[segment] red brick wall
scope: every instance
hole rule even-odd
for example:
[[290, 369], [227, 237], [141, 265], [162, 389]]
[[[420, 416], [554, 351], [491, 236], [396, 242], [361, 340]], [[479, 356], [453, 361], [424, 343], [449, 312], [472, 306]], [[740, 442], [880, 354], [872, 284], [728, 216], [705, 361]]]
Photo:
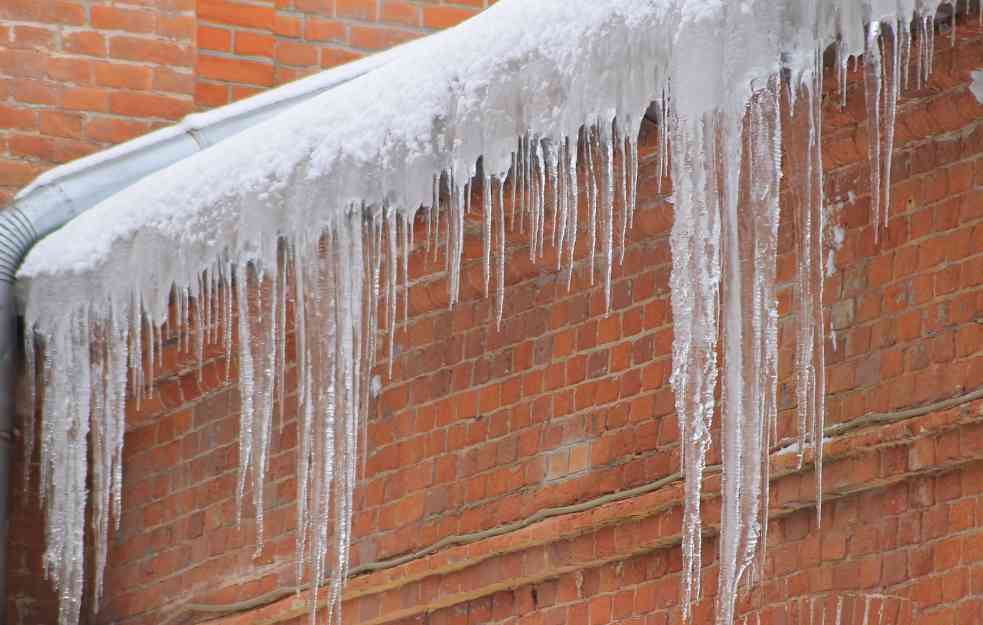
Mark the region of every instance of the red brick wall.
[[491, 4], [495, 0], [260, 0], [248, 2], [234, 2], [227, 0], [199, 0], [197, 9], [199, 54], [197, 68], [196, 101], [199, 106], [218, 106], [284, 82], [353, 60], [365, 55], [458, 23]]
[[0, 206], [44, 170], [172, 123], [193, 110], [220, 106], [270, 87], [463, 21], [495, 0], [4, 0], [0, 4]]
[[168, 125], [193, 110], [195, 0], [4, 0], [0, 5], [0, 205], [5, 204], [15, 192], [43, 170], [105, 148], [161, 126]]
[[[480, 226], [468, 224], [463, 304], [448, 312], [443, 260], [425, 261], [419, 249], [412, 257], [411, 320], [398, 331], [396, 366], [370, 421], [367, 474], [357, 491], [353, 567], [408, 556], [352, 580], [345, 609], [347, 622], [522, 623], [674, 623], [680, 562], [677, 430], [668, 378], [672, 338], [668, 287], [671, 208], [655, 191], [653, 135], [646, 127], [639, 204], [623, 267], [615, 270], [613, 315], [602, 317], [602, 286], [589, 284], [581, 247], [572, 291], [565, 290], [551, 257], [532, 265], [523, 234], [511, 236], [505, 320], [496, 332], [491, 302], [481, 296]], [[907, 94], [900, 110], [891, 220], [887, 235], [876, 245], [869, 217], [867, 146], [862, 87], [852, 75], [848, 108], [825, 107], [826, 193], [834, 204], [856, 195], [837, 209], [846, 237], [827, 287], [827, 312], [839, 340], [827, 346], [830, 423], [851, 424], [827, 444], [823, 530], [815, 528], [812, 468], [797, 469], [792, 455], [775, 455], [771, 509], [774, 519], [766, 581], [745, 606], [766, 607], [830, 592], [885, 591], [909, 600], [908, 620], [923, 624], [969, 625], [982, 622], [983, 576], [983, 403], [958, 399], [983, 386], [983, 109], [968, 91], [969, 72], [983, 65], [983, 30], [963, 23], [955, 50], [940, 35], [934, 77], [924, 89]], [[181, 623], [213, 619], [215, 607], [260, 597], [268, 605], [226, 617], [225, 625], [299, 620], [307, 604], [275, 592], [293, 586], [295, 419], [290, 413], [272, 452], [265, 549], [254, 558], [255, 529], [248, 510], [241, 530], [235, 527], [237, 389], [223, 383], [221, 349], [213, 355], [199, 384], [192, 359], [169, 346], [158, 398], [130, 410], [126, 450], [124, 519], [110, 555], [106, 607], [92, 622]], [[35, 501], [16, 490], [8, 610], [13, 624], [51, 622], [51, 595], [37, 573], [41, 538]], [[795, 230], [785, 201], [780, 254], [782, 436], [792, 434]], [[578, 502], [590, 507], [528, 523], [534, 513]], [[708, 477], [707, 526], [715, 524], [717, 477]], [[716, 570], [708, 554], [707, 587], [713, 589]], [[921, 405], [923, 414], [890, 412]], [[871, 413], [891, 413], [892, 418], [862, 419]], [[468, 532], [492, 531], [476, 540]]]

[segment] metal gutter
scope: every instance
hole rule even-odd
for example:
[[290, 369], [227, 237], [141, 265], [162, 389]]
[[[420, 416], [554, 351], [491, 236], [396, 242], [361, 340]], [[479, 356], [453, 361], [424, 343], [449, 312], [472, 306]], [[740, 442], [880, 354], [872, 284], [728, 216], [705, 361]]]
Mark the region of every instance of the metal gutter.
[[[0, 214], [0, 606], [6, 606], [9, 485], [14, 435], [15, 390], [17, 355], [20, 348], [17, 330], [17, 306], [15, 296], [16, 273], [23, 260], [38, 241], [95, 205], [146, 177], [281, 113], [294, 106], [381, 67], [417, 45], [420, 40], [415, 40], [391, 49], [309, 77], [208, 112], [190, 115], [174, 125], [48, 171], [21, 190]], [[0, 625], [5, 623], [6, 610], [0, 608]]]

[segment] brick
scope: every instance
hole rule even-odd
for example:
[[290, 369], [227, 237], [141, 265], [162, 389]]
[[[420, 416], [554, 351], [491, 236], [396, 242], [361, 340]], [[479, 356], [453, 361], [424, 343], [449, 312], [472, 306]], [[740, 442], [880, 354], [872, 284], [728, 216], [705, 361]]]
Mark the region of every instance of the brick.
[[92, 65], [90, 60], [71, 57], [50, 57], [47, 59], [46, 72], [46, 77], [54, 81], [62, 83], [72, 83], [78, 85], [87, 85], [91, 83], [92, 79]]
[[106, 56], [107, 52], [107, 45], [105, 35], [92, 31], [78, 31], [76, 32], [65, 33], [62, 37], [62, 42], [63, 50], [70, 53], [101, 57]]
[[11, 161], [0, 159], [0, 186], [12, 186], [17, 187], [25, 185], [32, 181], [42, 170], [38, 165], [24, 162]]
[[199, 26], [197, 32], [197, 41], [200, 49], [219, 51], [226, 52], [231, 50], [232, 31], [224, 28], [219, 28], [208, 26]]
[[425, 28], [436, 29], [448, 28], [456, 25], [474, 15], [474, 11], [462, 8], [442, 5], [436, 6], [423, 6], [423, 24]]
[[175, 40], [180, 40], [190, 42], [194, 39], [197, 27], [197, 21], [194, 16], [188, 15], [180, 15], [164, 14], [158, 16], [158, 20], [156, 33], [163, 37]]
[[78, 114], [73, 114], [54, 111], [40, 111], [39, 116], [40, 123], [39, 128], [41, 132], [46, 135], [75, 139], [80, 139], [82, 136], [82, 128], [83, 116]]
[[149, 90], [152, 85], [152, 70], [148, 67], [141, 65], [97, 61], [92, 64], [94, 81], [97, 86], [137, 90]]
[[252, 5], [221, 0], [198, 0], [198, 20], [209, 23], [269, 30], [273, 27], [275, 13], [272, 7]]
[[29, 78], [43, 78], [46, 70], [46, 57], [44, 53], [34, 50], [4, 49], [0, 47], [0, 70], [9, 76]]
[[152, 40], [122, 35], [112, 36], [109, 42], [109, 55], [113, 58], [172, 66], [190, 66], [194, 59], [194, 51], [190, 46], [158, 40]]
[[85, 136], [90, 140], [103, 143], [115, 144], [129, 140], [147, 132], [150, 128], [147, 123], [110, 117], [92, 117], [85, 122]]
[[[334, 8], [334, 0], [292, 0], [296, 9], [304, 12], [329, 16], [333, 14]], [[364, 1], [368, 4], [368, 0]]]
[[345, 49], [333, 48], [325, 48], [321, 50], [321, 66], [324, 68], [329, 68], [341, 65], [361, 58], [362, 54]]
[[49, 138], [36, 135], [32, 135], [12, 134], [8, 139], [8, 144], [11, 154], [22, 157], [38, 159], [44, 161], [54, 161], [55, 147], [54, 140]]
[[31, 26], [19, 25], [15, 25], [12, 30], [11, 47], [18, 48], [44, 50], [50, 50], [54, 49], [55, 41], [55, 31], [51, 29]]
[[342, 18], [346, 18], [367, 21], [375, 21], [379, 18], [378, 11], [378, 3], [374, 0], [335, 0], [335, 16]]
[[368, 50], [381, 50], [415, 38], [414, 33], [388, 28], [382, 28], [366, 26], [352, 26], [350, 30], [350, 43], [353, 47]]
[[405, 0], [385, 0], [382, 5], [381, 21], [415, 27], [422, 25], [422, 19], [421, 12], [419, 7]]
[[344, 24], [338, 21], [332, 20], [324, 20], [308, 17], [305, 22], [305, 39], [309, 41], [325, 41], [344, 42], [346, 35], [346, 30]]
[[29, 130], [36, 128], [38, 124], [36, 111], [30, 108], [14, 106], [8, 106], [0, 103], [0, 128], [13, 128]]
[[85, 142], [68, 139], [54, 139], [54, 153], [52, 159], [55, 163], [64, 163], [84, 157], [98, 151], [98, 146]]
[[280, 41], [277, 46], [276, 51], [276, 61], [281, 64], [303, 66], [315, 65], [318, 64], [318, 49], [311, 45], [287, 41]]
[[112, 6], [93, 5], [91, 9], [91, 20], [92, 26], [101, 30], [122, 31], [137, 33], [151, 33], [156, 31], [157, 25], [157, 17], [154, 12], [136, 9], [129, 9]]
[[110, 111], [115, 114], [136, 117], [160, 118], [172, 120], [176, 120], [191, 112], [192, 105], [190, 100], [176, 97], [158, 95], [118, 92], [110, 94]]
[[41, 14], [41, 6], [37, 3], [30, 0], [6, 0], [0, 7], [0, 18], [10, 20], [33, 21], [39, 21]]
[[198, 81], [195, 86], [195, 100], [196, 104], [206, 106], [220, 106], [229, 103], [229, 89], [227, 85]]
[[40, 5], [40, 12], [41, 20], [48, 23], [61, 24], [73, 26], [80, 26], [86, 23], [86, 11], [84, 6], [79, 2], [59, 0], [50, 0]]
[[254, 33], [246, 31], [237, 31], [235, 37], [235, 53], [239, 55], [250, 56], [260, 56], [273, 58], [276, 41], [271, 35]]
[[301, 37], [303, 30], [303, 22], [298, 18], [293, 16], [277, 14], [272, 30], [274, 34], [281, 37], [285, 37], [296, 38]]
[[185, 72], [177, 71], [167, 68], [156, 68], [153, 72], [153, 78], [152, 87], [155, 91], [189, 95], [193, 95], [195, 88], [194, 74], [190, 72]]
[[62, 91], [62, 107], [66, 109], [73, 110], [93, 111], [104, 112], [108, 110], [109, 106], [109, 100], [107, 92], [100, 89], [81, 87], [76, 88], [67, 88]]
[[271, 64], [247, 61], [240, 61], [218, 57], [201, 56], [198, 62], [198, 73], [200, 77], [208, 79], [251, 84], [265, 86], [273, 85], [273, 73], [274, 69]]

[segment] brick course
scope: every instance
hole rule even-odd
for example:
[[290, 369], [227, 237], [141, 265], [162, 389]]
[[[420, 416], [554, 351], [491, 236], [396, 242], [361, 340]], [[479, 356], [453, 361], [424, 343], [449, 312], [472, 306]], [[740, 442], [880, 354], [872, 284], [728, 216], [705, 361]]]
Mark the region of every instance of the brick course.
[[[366, 475], [357, 492], [352, 565], [361, 574], [349, 584], [344, 619], [351, 623], [678, 623], [679, 527], [678, 434], [669, 379], [672, 335], [669, 294], [671, 206], [656, 191], [654, 130], [643, 129], [639, 205], [622, 264], [615, 269], [612, 315], [603, 316], [603, 286], [588, 279], [585, 238], [581, 236], [572, 288], [567, 292], [548, 243], [544, 261], [530, 263], [526, 237], [514, 231], [509, 238], [508, 288], [502, 331], [496, 331], [492, 302], [482, 296], [480, 221], [468, 221], [461, 303], [449, 312], [442, 249], [430, 259], [420, 243], [411, 256], [410, 319], [397, 328], [395, 365], [370, 418]], [[866, 125], [860, 76], [851, 75], [848, 107], [823, 110], [827, 196], [845, 236], [826, 286], [826, 315], [837, 339], [827, 344], [828, 424], [841, 426], [826, 448], [822, 529], [817, 528], [812, 460], [799, 470], [794, 454], [773, 454], [772, 523], [765, 580], [741, 606], [773, 615], [790, 601], [855, 592], [888, 592], [907, 601], [901, 623], [971, 625], [983, 622], [983, 400], [965, 397], [983, 387], [983, 109], [968, 91], [968, 72], [983, 65], [983, 32], [973, 22], [960, 25], [955, 49], [940, 34], [934, 76], [923, 89], [907, 93], [900, 106], [890, 222], [877, 243], [870, 221]], [[264, 550], [255, 555], [255, 526], [247, 504], [241, 529], [235, 527], [238, 390], [225, 381], [224, 349], [212, 348], [199, 381], [193, 356], [178, 353], [175, 339], [167, 347], [155, 397], [128, 407], [123, 526], [110, 545], [106, 604], [92, 623], [196, 622], [217, 616], [200, 608], [260, 599], [261, 606], [221, 618], [223, 625], [306, 621], [306, 597], [282, 596], [293, 584], [296, 420], [291, 401], [272, 449]], [[309, 60], [310, 41], [321, 56], [353, 52], [333, 25], [342, 16], [345, 36], [384, 20], [443, 20], [439, 3], [303, 0], [249, 3], [249, 11], [231, 11], [232, 2], [198, 0], [196, 102], [204, 86], [216, 100], [279, 82], [288, 67], [277, 59]], [[54, 156], [62, 139], [84, 140], [93, 126], [104, 140], [140, 131], [95, 123], [116, 116], [95, 113], [143, 103], [166, 119], [168, 103], [130, 87], [86, 88], [71, 111], [0, 104], [1, 148]], [[40, 573], [41, 528], [33, 484], [30, 496], [14, 488], [9, 613], [11, 623], [51, 623], [54, 600]], [[796, 179], [786, 179], [780, 240], [780, 437], [787, 443], [794, 434], [795, 231], [787, 195]], [[705, 600], [697, 610], [698, 624], [710, 613], [716, 580], [715, 541], [706, 538]], [[25, 182], [44, 162], [42, 156], [0, 162], [0, 174]], [[717, 526], [719, 475], [707, 475], [706, 527]], [[577, 503], [590, 507], [531, 522], [535, 514]], [[113, 34], [98, 33], [84, 45], [108, 52]], [[34, 4], [10, 0], [15, 10], [40, 12]], [[243, 73], [230, 81], [218, 67]], [[415, 240], [426, 239], [421, 218]]]

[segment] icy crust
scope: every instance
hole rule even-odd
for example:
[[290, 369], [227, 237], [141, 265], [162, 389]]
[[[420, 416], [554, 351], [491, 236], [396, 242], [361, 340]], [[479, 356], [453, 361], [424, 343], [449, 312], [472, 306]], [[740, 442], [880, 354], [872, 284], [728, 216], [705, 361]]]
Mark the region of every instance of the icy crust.
[[[609, 303], [611, 276], [633, 216], [637, 195], [637, 135], [642, 114], [656, 101], [662, 135], [659, 168], [673, 176], [675, 217], [672, 233], [673, 372], [685, 483], [682, 594], [684, 607], [700, 597], [701, 535], [700, 491], [720, 378], [724, 469], [718, 622], [731, 623], [738, 587], [760, 574], [767, 529], [768, 452], [774, 442], [777, 345], [775, 266], [784, 97], [808, 149], [797, 157], [803, 182], [794, 209], [800, 234], [798, 367], [799, 453], [821, 438], [824, 414], [822, 280], [826, 250], [820, 136], [823, 50], [837, 42], [841, 91], [848, 62], [864, 54], [877, 214], [886, 206], [896, 104], [912, 56], [921, 80], [931, 67], [931, 30], [938, 2], [829, 0], [623, 0], [504, 0], [471, 21], [410, 48], [399, 59], [138, 183], [94, 208], [36, 246], [18, 275], [28, 332], [27, 355], [44, 390], [40, 485], [46, 508], [45, 569], [60, 594], [62, 625], [77, 623], [84, 583], [86, 505], [91, 507], [95, 565], [94, 605], [98, 605], [111, 520], [120, 521], [124, 398], [148, 394], [165, 340], [173, 336], [202, 359], [206, 343], [224, 343], [228, 362], [236, 349], [241, 400], [238, 497], [241, 510], [250, 491], [261, 549], [264, 484], [275, 417], [284, 413], [287, 328], [293, 326], [298, 368], [298, 576], [328, 587], [327, 606], [335, 618], [346, 573], [353, 494], [380, 325], [391, 343], [406, 281], [413, 220], [424, 207], [428, 249], [445, 242], [451, 304], [459, 298], [465, 213], [481, 210], [484, 284], [502, 320], [506, 227], [528, 232], [533, 260], [551, 245], [569, 282], [577, 239], [586, 236], [591, 276], [599, 275]], [[913, 53], [910, 24], [916, 10], [922, 45]], [[887, 60], [881, 50], [888, 35], [896, 42]], [[92, 451], [91, 498], [85, 493]], [[167, 326], [168, 302], [178, 306]], [[34, 363], [38, 344], [46, 358]]]

